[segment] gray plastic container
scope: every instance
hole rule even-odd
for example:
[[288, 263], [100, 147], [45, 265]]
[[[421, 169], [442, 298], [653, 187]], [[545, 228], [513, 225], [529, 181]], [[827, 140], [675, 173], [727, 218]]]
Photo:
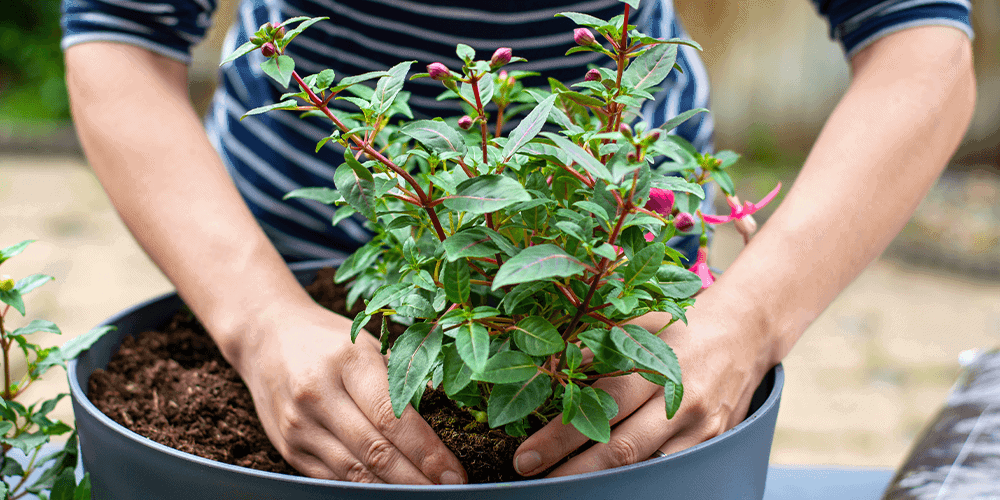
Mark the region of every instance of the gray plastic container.
[[[99, 411], [85, 396], [89, 377], [95, 369], [105, 368], [124, 337], [162, 326], [183, 305], [177, 294], [168, 294], [127, 309], [103, 323], [118, 326], [68, 365], [70, 388], [85, 470], [90, 473], [94, 500], [139, 500], [162, 499], [204, 500], [245, 499], [330, 500], [376, 500], [381, 499], [446, 500], [475, 498], [479, 500], [623, 499], [646, 498], [696, 500], [758, 500], [762, 499], [784, 376], [780, 364], [771, 370], [756, 391], [748, 418], [726, 433], [679, 453], [619, 468], [567, 477], [507, 483], [449, 486], [427, 486], [366, 484], [314, 479], [259, 471], [212, 461], [164, 446], [126, 429]], [[301, 282], [313, 281], [318, 265], [292, 266]]]

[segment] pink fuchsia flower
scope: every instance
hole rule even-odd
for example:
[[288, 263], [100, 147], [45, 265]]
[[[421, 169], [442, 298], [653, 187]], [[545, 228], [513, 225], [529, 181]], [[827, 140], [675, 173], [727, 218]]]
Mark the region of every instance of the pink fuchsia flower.
[[274, 44], [270, 42], [266, 42], [261, 48], [261, 54], [265, 57], [269, 58], [276, 54], [276, 48]]
[[507, 64], [511, 61], [512, 56], [512, 52], [511, 48], [501, 47], [496, 50], [493, 55], [490, 62], [490, 67], [495, 69]]
[[446, 66], [442, 63], [438, 62], [434, 62], [427, 66], [427, 70], [430, 77], [435, 80], [442, 80], [446, 79], [450, 77], [450, 72]]
[[685, 232], [690, 230], [694, 227], [695, 223], [694, 217], [690, 214], [685, 212], [681, 212], [675, 216], [674, 223], [675, 227], [680, 231]]
[[574, 29], [574, 40], [578, 45], [585, 46], [590, 46], [596, 44], [596, 40], [593, 34], [589, 29], [583, 27]]
[[702, 281], [702, 289], [707, 288], [713, 284], [715, 280], [707, 263], [707, 247], [701, 246], [698, 250], [695, 263], [689, 270], [699, 276]]
[[585, 74], [584, 81], [601, 81], [602, 76], [599, 70], [595, 69], [591, 69]]
[[473, 124], [473, 121], [471, 117], [467, 115], [463, 115], [458, 121], [458, 126], [463, 130], [467, 130], [471, 128]]
[[649, 200], [645, 203], [645, 208], [649, 209], [665, 217], [670, 216], [674, 203], [674, 193], [670, 190], [655, 188], [650, 189], [650, 195]]
[[782, 184], [780, 183], [758, 203], [746, 202], [741, 206], [728, 197], [727, 200], [731, 208], [731, 213], [727, 216], [723, 216], [703, 215], [705, 222], [712, 224], [722, 224], [734, 220], [743, 218], [753, 214], [768, 204], [777, 194], [780, 190]]

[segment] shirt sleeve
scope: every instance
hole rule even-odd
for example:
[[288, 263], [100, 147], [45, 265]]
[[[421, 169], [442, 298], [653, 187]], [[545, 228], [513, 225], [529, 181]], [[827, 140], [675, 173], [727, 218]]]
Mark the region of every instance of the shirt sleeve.
[[830, 26], [830, 36], [841, 44], [848, 58], [852, 57], [858, 52], [882, 37], [904, 29], [920, 26], [937, 25], [951, 26], [963, 31], [972, 39], [973, 35], [970, 18], [972, 6], [970, 0], [869, 0], [865, 1], [849, 0], [813, 0], [820, 14], [828, 19]]
[[61, 25], [63, 32], [61, 44], [63, 50], [73, 45], [94, 41], [106, 41], [124, 43], [141, 47], [156, 53], [187, 64], [191, 62], [190, 48], [202, 40], [211, 23], [211, 17], [218, 0], [63, 0]]

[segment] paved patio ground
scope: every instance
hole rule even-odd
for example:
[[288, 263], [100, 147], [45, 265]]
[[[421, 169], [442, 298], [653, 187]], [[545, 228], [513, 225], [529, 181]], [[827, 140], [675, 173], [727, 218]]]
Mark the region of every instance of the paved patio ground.
[[[988, 279], [978, 280], [881, 258], [872, 264], [813, 325], [786, 360], [787, 379], [772, 457], [773, 463], [895, 467], [901, 463], [913, 440], [940, 406], [959, 369], [958, 357], [965, 350], [1000, 345], [1000, 282]], [[41, 271], [57, 279], [27, 296], [28, 319], [41, 318], [56, 322], [65, 334], [43, 338], [42, 343], [57, 343], [84, 332], [122, 308], [173, 289], [129, 236], [85, 162], [75, 157], [8, 156], [0, 159], [0, 247], [28, 239], [38, 239], [24, 254], [4, 264], [2, 273], [17, 277]], [[48, 378], [30, 389], [25, 396], [28, 401], [67, 391], [63, 373], [56, 368]], [[718, 234], [714, 265], [724, 269], [740, 242], [737, 236], [724, 230]], [[62, 401], [54, 416], [68, 422], [72, 417], [68, 401]], [[14, 362], [11, 368], [23, 370], [23, 362]]]

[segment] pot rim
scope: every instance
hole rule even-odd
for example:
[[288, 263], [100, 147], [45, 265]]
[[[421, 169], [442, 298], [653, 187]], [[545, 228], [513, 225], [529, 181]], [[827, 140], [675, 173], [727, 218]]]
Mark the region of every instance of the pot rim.
[[[529, 479], [515, 482], [453, 485], [416, 485], [360, 483], [320, 479], [263, 471], [224, 463], [204, 458], [166, 446], [136, 433], [119, 424], [103, 413], [91, 402], [78, 382], [77, 372], [79, 361], [74, 358], [67, 363], [67, 372], [72, 399], [91, 417], [123, 437], [145, 444], [155, 450], [186, 461], [234, 473], [247, 474], [263, 479], [279, 480], [313, 486], [328, 486], [342, 488], [376, 491], [422, 492], [460, 490], [466, 491], [487, 490], [501, 487], [507, 489], [525, 488], [545, 484], [553, 485], [588, 478], [596, 479], [628, 471], [663, 465], [690, 455], [699, 454], [708, 447], [727, 440], [744, 430], [778, 404], [785, 379], [783, 367], [780, 363], [772, 368], [765, 377], [774, 376], [772, 387], [766, 399], [757, 410], [731, 429], [715, 437], [679, 452], [629, 465], [575, 475], [550, 478]], [[113, 324], [122, 318], [138, 311], [153, 303], [174, 298], [178, 294], [171, 292], [150, 299], [125, 309], [104, 321], [100, 326]], [[338, 264], [343, 260], [315, 261], [293, 264], [289, 266], [293, 271], [317, 269], [333, 263]]]

